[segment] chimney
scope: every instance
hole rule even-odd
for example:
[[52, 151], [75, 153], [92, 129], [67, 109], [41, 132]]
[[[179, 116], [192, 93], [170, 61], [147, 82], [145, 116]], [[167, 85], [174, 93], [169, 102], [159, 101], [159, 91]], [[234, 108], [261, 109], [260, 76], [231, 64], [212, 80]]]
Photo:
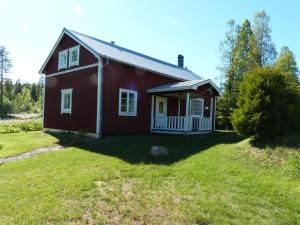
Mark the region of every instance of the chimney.
[[111, 44], [114, 45], [115, 43], [115, 41], [111, 41]]
[[178, 67], [182, 67], [183, 69], [184, 65], [184, 56], [180, 54], [178, 56]]

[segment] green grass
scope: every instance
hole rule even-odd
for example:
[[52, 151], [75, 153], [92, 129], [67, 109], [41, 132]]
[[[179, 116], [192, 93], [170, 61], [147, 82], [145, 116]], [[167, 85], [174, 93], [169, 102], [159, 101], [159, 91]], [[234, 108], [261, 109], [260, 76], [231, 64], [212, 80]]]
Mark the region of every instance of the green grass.
[[[109, 137], [97, 142], [93, 141], [71, 147], [63, 151], [47, 153], [28, 159], [0, 166], [0, 224], [191, 224], [300, 224], [300, 179], [289, 173], [286, 167], [289, 157], [299, 151], [300, 134], [294, 134], [295, 139], [292, 145], [288, 145], [290, 141], [279, 143], [275, 146], [262, 146], [250, 140], [245, 140], [231, 132], [217, 132], [211, 135], [195, 136], [164, 136], [160, 135]], [[153, 145], [163, 145], [169, 148], [171, 155], [165, 158], [155, 159], [148, 156], [149, 148]], [[35, 139], [34, 135], [28, 134], [28, 139]], [[4, 138], [9, 138], [11, 134]], [[2, 141], [4, 136], [0, 136]]]
[[42, 147], [46, 147], [56, 145], [59, 140], [55, 137], [51, 135], [44, 133], [40, 131], [35, 131], [33, 132], [28, 132], [26, 133], [24, 132], [8, 134], [0, 134], [0, 158], [17, 155], [18, 154], [32, 150], [36, 148]]

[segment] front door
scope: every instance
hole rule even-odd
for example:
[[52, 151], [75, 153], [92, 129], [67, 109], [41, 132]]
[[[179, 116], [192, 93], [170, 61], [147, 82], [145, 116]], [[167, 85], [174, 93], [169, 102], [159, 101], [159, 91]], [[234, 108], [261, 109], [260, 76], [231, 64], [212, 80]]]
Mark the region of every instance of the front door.
[[156, 99], [155, 115], [156, 115], [155, 123], [155, 127], [158, 128], [162, 129], [165, 128], [166, 130], [167, 126], [167, 98], [165, 97], [161, 97], [157, 96]]
[[199, 98], [195, 99], [191, 99], [190, 104], [190, 110], [191, 114], [190, 119], [190, 127], [191, 127], [193, 131], [198, 131], [200, 130], [200, 126], [203, 115], [203, 112], [204, 102], [202, 98]]

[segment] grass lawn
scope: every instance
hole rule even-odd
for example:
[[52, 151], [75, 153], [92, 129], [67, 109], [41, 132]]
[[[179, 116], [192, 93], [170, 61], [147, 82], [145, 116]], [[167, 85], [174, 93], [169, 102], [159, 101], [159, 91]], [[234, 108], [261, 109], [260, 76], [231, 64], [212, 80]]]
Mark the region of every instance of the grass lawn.
[[[73, 146], [63, 151], [47, 153], [24, 160], [0, 166], [0, 224], [269, 224], [300, 224], [300, 179], [290, 174], [286, 167], [289, 157], [300, 150], [300, 134], [293, 135], [271, 147], [264, 146], [264, 143], [243, 139], [232, 132], [217, 132], [213, 134], [200, 136], [167, 136], [159, 135], [110, 137], [99, 141]], [[171, 154], [168, 158], [153, 159], [148, 156], [151, 145], [162, 145], [169, 148]], [[42, 135], [38, 133], [27, 133], [27, 139], [36, 139], [35, 135]], [[1, 142], [8, 142], [10, 135], [5, 136], [1, 135]], [[24, 142], [20, 141], [16, 147], [20, 149]]]
[[25, 152], [29, 151], [36, 148], [52, 146], [57, 144], [58, 140], [57, 138], [51, 135], [46, 134], [40, 131], [37, 131], [33, 132], [28, 132], [26, 133], [24, 132], [8, 134], [0, 134], [0, 158], [16, 155]]

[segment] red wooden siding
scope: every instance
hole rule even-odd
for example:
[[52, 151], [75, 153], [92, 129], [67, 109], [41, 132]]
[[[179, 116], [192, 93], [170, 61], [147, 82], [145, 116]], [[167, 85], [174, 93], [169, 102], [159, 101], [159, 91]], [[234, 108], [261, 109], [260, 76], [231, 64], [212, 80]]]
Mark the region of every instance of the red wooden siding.
[[[97, 96], [97, 67], [86, 69], [46, 78], [45, 95], [45, 102], [44, 125], [45, 128], [79, 131], [85, 131], [95, 133], [96, 129]], [[73, 88], [72, 97], [72, 114], [61, 114], [61, 89]]]
[[[62, 69], [58, 71], [58, 53], [63, 50], [73, 47], [78, 45], [78, 43], [67, 35], [64, 35], [61, 40], [57, 47], [50, 58], [43, 72], [45, 74], [51, 74], [57, 72], [66, 70], [67, 69]], [[79, 66], [72, 66], [71, 69], [78, 67], [92, 64], [97, 63], [97, 58], [90, 52], [82, 46], [80, 46]]]
[[[103, 106], [102, 131], [104, 135], [122, 133], [148, 133], [150, 129], [151, 99], [151, 95], [147, 93], [147, 89], [164, 84], [178, 82], [178, 80], [157, 75], [153, 73], [144, 71], [130, 66], [111, 61], [106, 66], [105, 64], [103, 71]], [[123, 116], [118, 116], [119, 92], [120, 88], [135, 90], [138, 92], [137, 113], [137, 117]], [[173, 104], [168, 102], [168, 105]]]

